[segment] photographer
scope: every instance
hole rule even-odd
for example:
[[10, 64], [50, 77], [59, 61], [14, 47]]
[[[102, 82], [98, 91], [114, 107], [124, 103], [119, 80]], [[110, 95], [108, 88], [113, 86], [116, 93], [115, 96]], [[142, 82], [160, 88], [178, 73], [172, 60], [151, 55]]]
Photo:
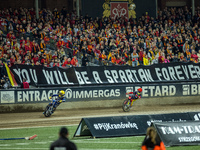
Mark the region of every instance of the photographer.
[[11, 84], [8, 77], [4, 76], [1, 80], [1, 84], [0, 85], [1, 89], [9, 89], [11, 86]]
[[4, 89], [3, 85], [5, 84], [5, 80], [3, 79], [1, 79], [0, 82], [0, 88], [3, 89]]

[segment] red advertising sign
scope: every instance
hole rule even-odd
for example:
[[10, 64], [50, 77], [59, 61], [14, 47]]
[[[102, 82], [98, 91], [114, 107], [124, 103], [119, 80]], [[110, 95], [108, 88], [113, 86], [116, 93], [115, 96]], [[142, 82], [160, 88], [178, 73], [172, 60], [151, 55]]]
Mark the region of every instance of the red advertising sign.
[[116, 17], [123, 17], [121, 18], [125, 17], [123, 18], [128, 19], [128, 3], [126, 2], [112, 2], [110, 3], [111, 7], [111, 17], [112, 19], [116, 19]]

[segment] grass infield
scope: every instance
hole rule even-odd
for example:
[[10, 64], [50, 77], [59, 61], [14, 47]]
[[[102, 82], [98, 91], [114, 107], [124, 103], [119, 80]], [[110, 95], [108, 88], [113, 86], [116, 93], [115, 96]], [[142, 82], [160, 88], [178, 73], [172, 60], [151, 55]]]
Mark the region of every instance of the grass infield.
[[[10, 129], [0, 130], [0, 139], [7, 138], [18, 138], [30, 136], [37, 134], [37, 136], [35, 139], [31, 140], [19, 139], [21, 140], [0, 140], [0, 150], [48, 150], [51, 143], [57, 139], [60, 126], [53, 126], [51, 127], [40, 127], [30, 128]], [[98, 138], [94, 139], [90, 138], [78, 138], [72, 139], [73, 135], [74, 134], [77, 127], [78, 126], [67, 126], [70, 135], [69, 139], [73, 141], [77, 146], [79, 150], [140, 150], [141, 142], [143, 141], [144, 137], [145, 136], [135, 136], [126, 137], [104, 138]], [[200, 150], [200, 146], [181, 146], [177, 147], [168, 147], [165, 149], [170, 150]]]

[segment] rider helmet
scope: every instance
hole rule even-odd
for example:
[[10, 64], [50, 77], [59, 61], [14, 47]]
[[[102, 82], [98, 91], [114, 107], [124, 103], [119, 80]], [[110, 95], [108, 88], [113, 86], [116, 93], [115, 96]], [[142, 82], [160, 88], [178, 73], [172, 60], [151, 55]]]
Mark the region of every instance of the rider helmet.
[[64, 90], [59, 91], [59, 94], [58, 94], [60, 98], [63, 98], [65, 94]]
[[138, 94], [140, 95], [142, 92], [142, 88], [138, 88]]

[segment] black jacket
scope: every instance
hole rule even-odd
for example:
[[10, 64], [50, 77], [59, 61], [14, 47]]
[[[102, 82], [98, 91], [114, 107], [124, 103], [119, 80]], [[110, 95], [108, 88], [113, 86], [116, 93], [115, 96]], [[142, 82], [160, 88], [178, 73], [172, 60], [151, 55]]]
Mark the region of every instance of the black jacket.
[[4, 77], [4, 75], [7, 76], [7, 73], [6, 68], [4, 64], [2, 66], [0, 63], [0, 78]]
[[88, 57], [83, 56], [85, 57], [82, 58], [82, 66], [86, 66], [87, 64], [85, 63], [89, 62]]
[[159, 148], [159, 150], [165, 150], [165, 148], [164, 143], [160, 140], [161, 139], [157, 137], [156, 140], [156, 144], [152, 143], [150, 138], [146, 137], [145, 138], [142, 144], [142, 150], [147, 148], [149, 150], [155, 150], [153, 149], [157, 146], [156, 150], [157, 149]]
[[77, 150], [76, 145], [72, 142], [67, 139], [69, 138], [65, 138], [61, 137], [59, 139], [51, 144], [50, 150], [54, 150], [54, 148], [59, 147], [61, 148], [62, 147], [66, 148], [66, 150]]

